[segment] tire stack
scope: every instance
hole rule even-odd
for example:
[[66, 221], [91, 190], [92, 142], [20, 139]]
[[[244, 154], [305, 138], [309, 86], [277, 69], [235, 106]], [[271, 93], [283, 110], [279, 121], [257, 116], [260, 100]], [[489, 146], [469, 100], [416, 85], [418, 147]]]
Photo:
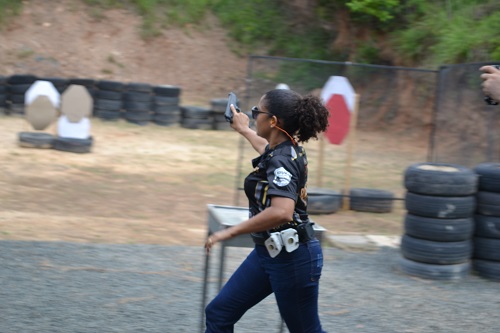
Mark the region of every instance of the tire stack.
[[7, 99], [7, 78], [3, 76], [0, 76], [0, 113], [4, 114], [6, 113], [8, 108]]
[[17, 75], [13, 75], [8, 78], [7, 81], [8, 100], [10, 101], [10, 114], [24, 114], [25, 100], [25, 94], [32, 84], [37, 80], [36, 76], [29, 74], [21, 74]]
[[120, 119], [122, 115], [122, 98], [124, 87], [123, 83], [115, 81], [102, 80], [95, 83], [97, 89], [95, 92], [93, 114], [98, 118], [109, 121], [116, 121]]
[[181, 122], [181, 126], [185, 128], [194, 129], [198, 129], [209, 130], [213, 129], [213, 118], [212, 111], [208, 108], [196, 106], [181, 106], [181, 113], [182, 117]]
[[474, 216], [478, 178], [475, 172], [463, 166], [439, 163], [416, 163], [408, 167], [404, 175], [404, 184], [407, 191], [405, 199], [405, 205], [407, 212], [404, 223], [404, 234], [401, 240], [401, 248], [400, 269], [407, 274], [424, 278], [439, 280], [458, 280], [464, 278], [470, 271], [473, 246]]
[[180, 97], [181, 90], [178, 86], [164, 85], [163, 85], [153, 87], [153, 95], [152, 112], [153, 110], [152, 121], [156, 124], [162, 126], [168, 126], [180, 124], [181, 120]]
[[218, 130], [232, 130], [230, 123], [226, 119], [224, 114], [226, 110], [228, 99], [221, 98], [211, 99], [211, 109], [213, 116], [213, 129]]
[[488, 279], [500, 281], [500, 163], [483, 163], [476, 166], [473, 170], [479, 175], [477, 198], [477, 205], [475, 219], [474, 248], [473, 263], [473, 270], [480, 276]]
[[123, 107], [124, 111], [123, 118], [128, 122], [142, 126], [148, 124], [152, 119], [151, 109], [152, 107], [152, 86], [144, 83], [129, 83], [125, 86], [125, 90], [123, 94]]

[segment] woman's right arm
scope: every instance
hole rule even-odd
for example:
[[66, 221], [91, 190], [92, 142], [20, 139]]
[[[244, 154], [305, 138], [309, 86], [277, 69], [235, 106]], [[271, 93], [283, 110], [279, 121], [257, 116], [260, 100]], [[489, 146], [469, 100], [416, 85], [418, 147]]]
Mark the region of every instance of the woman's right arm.
[[233, 122], [231, 123], [231, 127], [243, 136], [252, 146], [259, 154], [263, 154], [268, 143], [267, 140], [257, 135], [257, 133], [249, 127], [249, 117], [245, 113], [241, 112], [237, 112], [233, 106], [230, 107], [233, 112]]

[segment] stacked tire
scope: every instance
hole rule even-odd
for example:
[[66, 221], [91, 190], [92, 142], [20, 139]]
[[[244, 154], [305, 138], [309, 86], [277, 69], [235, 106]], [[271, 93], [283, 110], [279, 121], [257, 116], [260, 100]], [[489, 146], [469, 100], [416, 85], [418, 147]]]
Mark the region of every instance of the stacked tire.
[[123, 83], [115, 81], [102, 80], [96, 82], [96, 88], [94, 99], [94, 107], [93, 112], [94, 116], [103, 120], [111, 121], [115, 121], [121, 118], [122, 114], [122, 98], [124, 87]]
[[213, 118], [212, 111], [208, 108], [197, 106], [182, 106], [181, 109], [182, 120], [181, 121], [181, 125], [183, 128], [209, 130], [213, 129]]
[[0, 113], [5, 114], [8, 108], [7, 99], [7, 78], [3, 76], [0, 76]]
[[126, 85], [123, 95], [123, 106], [124, 112], [123, 116], [126, 121], [134, 124], [143, 126], [148, 124], [152, 118], [151, 112], [152, 100], [152, 89], [151, 85], [143, 83], [130, 83]]
[[227, 107], [228, 99], [220, 98], [215, 98], [217, 99], [212, 99], [210, 104], [213, 118], [213, 129], [218, 130], [232, 130], [230, 123], [226, 119], [224, 115]]
[[11, 75], [7, 80], [7, 95], [10, 102], [9, 107], [9, 114], [24, 114], [25, 100], [25, 94], [32, 84], [38, 79], [35, 75], [28, 74]]
[[474, 271], [480, 276], [488, 279], [500, 281], [500, 163], [483, 163], [476, 166], [474, 169], [479, 178], [478, 183], [478, 191], [476, 195], [477, 203], [475, 219], [473, 266]]
[[405, 207], [407, 211], [404, 223], [404, 234], [401, 240], [401, 252], [402, 256], [399, 263], [400, 269], [407, 274], [424, 278], [439, 280], [458, 280], [464, 278], [470, 271], [473, 247], [474, 217], [478, 179], [477, 174], [472, 170], [459, 165], [439, 163], [416, 163], [408, 167], [404, 175], [404, 185], [407, 190], [405, 198]]
[[164, 85], [163, 85], [153, 87], [153, 91], [152, 112], [153, 110], [152, 121], [156, 124], [162, 126], [170, 126], [180, 124], [181, 120], [180, 97], [181, 90], [178, 86]]

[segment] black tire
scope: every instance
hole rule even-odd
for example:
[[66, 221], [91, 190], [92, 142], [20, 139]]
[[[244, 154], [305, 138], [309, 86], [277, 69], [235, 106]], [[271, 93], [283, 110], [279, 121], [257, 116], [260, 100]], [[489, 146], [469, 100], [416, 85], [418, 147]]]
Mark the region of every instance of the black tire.
[[192, 119], [213, 119], [212, 116], [212, 111], [208, 109], [203, 107], [191, 106], [182, 106], [181, 109], [182, 114], [183, 118]]
[[460, 280], [466, 277], [470, 271], [471, 263], [467, 261], [463, 263], [444, 265], [423, 263], [415, 261], [402, 257], [400, 257], [398, 263], [400, 270], [406, 274], [426, 279], [438, 280], [453, 281]]
[[101, 90], [97, 90], [95, 93], [95, 95], [96, 99], [113, 100], [117, 100], [121, 101], [123, 93], [121, 92], [113, 91]]
[[477, 203], [477, 211], [479, 214], [491, 216], [500, 216], [500, 193], [496, 192], [479, 191], [476, 195]]
[[8, 103], [7, 104], [7, 99], [6, 95], [2, 94], [0, 94], [0, 107], [4, 107], [3, 108], [7, 107]]
[[161, 85], [159, 86], [154, 86], [153, 88], [153, 92], [157, 95], [168, 97], [179, 97], [181, 92], [181, 91], [180, 87], [171, 85]]
[[473, 262], [473, 269], [479, 276], [496, 281], [500, 281], [500, 262], [487, 260], [474, 259]]
[[180, 107], [177, 105], [153, 105], [152, 107], [152, 111], [157, 114], [175, 114], [181, 116], [181, 114]]
[[401, 252], [404, 257], [411, 260], [424, 263], [446, 265], [464, 263], [470, 259], [472, 255], [472, 240], [467, 240], [455, 242], [440, 242], [420, 239], [409, 236], [405, 234], [402, 238], [400, 246]]
[[233, 129], [230, 124], [230, 123], [224, 120], [225, 121], [214, 121], [214, 125], [213, 125], [215, 130], [228, 131], [232, 131]]
[[149, 93], [133, 92], [126, 92], [124, 93], [123, 94], [123, 99], [125, 103], [130, 101], [131, 102], [144, 102], [151, 103], [152, 101], [152, 95], [148, 94]]
[[53, 149], [60, 151], [70, 152], [77, 153], [89, 153], [93, 144], [93, 140], [92, 137], [85, 139], [65, 138], [59, 137], [55, 137], [53, 141]]
[[94, 112], [95, 116], [103, 120], [114, 121], [121, 119], [122, 113], [121, 111], [113, 111], [102, 109], [94, 109]]
[[213, 129], [213, 123], [211, 120], [207, 119], [186, 118], [185, 118], [184, 117], [181, 121], [181, 126], [184, 128], [192, 129], [211, 130]]
[[53, 144], [54, 136], [48, 133], [38, 132], [21, 132], [18, 134], [19, 142], [19, 146], [27, 148], [33, 148], [48, 149], [52, 148]]
[[30, 74], [17, 74], [11, 76], [7, 79], [7, 83], [15, 85], [16, 84], [30, 84], [30, 85], [39, 79], [35, 76]]
[[81, 78], [70, 78], [69, 81], [70, 85], [72, 84], [76, 85], [80, 85], [84, 86], [88, 88], [94, 88], [95, 86], [95, 80], [91, 79]]
[[100, 80], [102, 81], [97, 81], [95, 85], [98, 88], [101, 90], [118, 91], [123, 91], [124, 89], [124, 84], [120, 82], [114, 81], [104, 80]]
[[31, 86], [31, 84], [18, 84], [14, 85], [9, 85], [8, 88], [8, 92], [13, 95], [22, 95], [24, 98], [24, 95]]
[[99, 109], [103, 109], [113, 111], [118, 111], [122, 109], [122, 101], [120, 100], [97, 99], [96, 99], [94, 103], [95, 108]]
[[419, 194], [441, 196], [466, 196], [474, 194], [477, 189], [477, 181], [478, 177], [475, 172], [463, 166], [453, 164], [437, 163], [416, 163], [407, 168], [404, 175], [404, 184], [406, 189], [411, 192]]
[[441, 219], [418, 216], [410, 214], [406, 214], [404, 224], [404, 229], [406, 234], [415, 238], [436, 241], [448, 242], [453, 241], [461, 241], [471, 239], [474, 232], [474, 220], [472, 217], [468, 218], [452, 219]]
[[394, 196], [392, 192], [384, 190], [377, 189], [357, 188], [351, 188], [350, 191], [350, 199], [349, 201], [351, 210], [362, 212], [387, 213], [392, 211]]
[[128, 83], [126, 86], [125, 90], [131, 92], [137, 92], [151, 94], [152, 90], [152, 86], [150, 84], [142, 83]]
[[340, 208], [342, 203], [342, 196], [340, 192], [334, 190], [321, 188], [307, 188], [307, 196], [308, 200], [307, 207], [307, 212], [310, 214], [329, 214], [337, 212]]
[[229, 123], [226, 119], [224, 113], [217, 112], [213, 112], [212, 110], [212, 115], [214, 119], [215, 122], [225, 122], [229, 124]]
[[152, 107], [151, 103], [149, 102], [126, 101], [125, 101], [123, 103], [123, 109], [127, 111], [128, 112], [147, 112], [151, 111]]
[[212, 111], [216, 112], [220, 112], [224, 113], [226, 109], [228, 101], [228, 99], [226, 98], [217, 98], [211, 100], [211, 107]]
[[500, 239], [500, 217], [481, 215], [476, 213], [475, 218], [475, 236], [480, 237], [489, 238]]
[[25, 95], [23, 94], [11, 94], [10, 96], [9, 94], [9, 99], [13, 104], [17, 104], [24, 105], [25, 99]]
[[212, 115], [214, 123], [214, 129], [217, 130], [231, 131], [235, 130], [231, 127], [231, 125], [226, 119], [223, 113], [217, 113], [212, 111]]
[[180, 101], [179, 97], [171, 97], [157, 96], [153, 96], [153, 103], [156, 105], [162, 105], [160, 106], [167, 105], [176, 105], [178, 106]]
[[500, 239], [496, 239], [480, 237], [474, 237], [474, 258], [478, 259], [482, 259], [496, 261], [500, 261]]
[[152, 119], [152, 120], [156, 121], [165, 122], [180, 123], [181, 120], [180, 113], [178, 114], [153, 114]]
[[0, 95], [6, 95], [8, 93], [7, 88], [7, 86], [1, 85], [0, 86]]
[[123, 114], [123, 118], [128, 122], [138, 125], [143, 126], [148, 125], [152, 118], [151, 114], [148, 112], [128, 112], [128, 111]]
[[500, 192], [500, 163], [484, 163], [477, 165], [473, 170], [479, 175], [478, 186], [479, 191], [494, 192]]
[[405, 207], [410, 214], [426, 217], [448, 219], [455, 219], [471, 217], [474, 212], [476, 204], [475, 196], [448, 197], [423, 195], [407, 192], [405, 199]]
[[162, 115], [154, 114], [152, 118], [152, 121], [156, 124], [160, 126], [169, 126], [176, 125], [180, 124], [180, 115], [174, 116], [176, 115]]

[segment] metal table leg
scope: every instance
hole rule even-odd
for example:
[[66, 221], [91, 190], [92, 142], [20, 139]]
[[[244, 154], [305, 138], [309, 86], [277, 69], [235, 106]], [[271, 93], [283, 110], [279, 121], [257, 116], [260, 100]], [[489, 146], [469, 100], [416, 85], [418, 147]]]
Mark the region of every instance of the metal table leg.
[[204, 333], [205, 323], [204, 317], [205, 311], [207, 293], [208, 281], [209, 264], [210, 254], [206, 252], [205, 251], [204, 272], [202, 296], [201, 318], [200, 321], [200, 333]]

